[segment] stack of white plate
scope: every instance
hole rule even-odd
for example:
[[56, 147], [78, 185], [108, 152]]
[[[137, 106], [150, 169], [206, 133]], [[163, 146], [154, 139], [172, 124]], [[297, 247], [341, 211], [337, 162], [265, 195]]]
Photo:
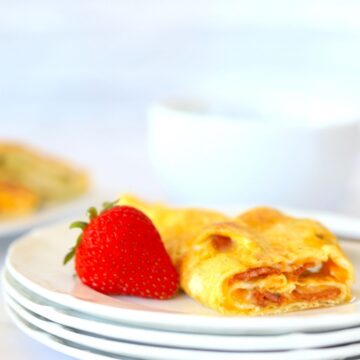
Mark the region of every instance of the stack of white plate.
[[[130, 359], [197, 360], [202, 359], [213, 360], [318, 359], [341, 359], [351, 357], [360, 358], [360, 334], [359, 279], [354, 288], [354, 300], [348, 304], [332, 308], [293, 313], [280, 316], [256, 317], [227, 317], [221, 316], [203, 307], [184, 294], [180, 294], [174, 299], [166, 301], [151, 300], [132, 297], [111, 297], [100, 294], [81, 284], [74, 275], [73, 265], [62, 266], [63, 256], [74, 241], [74, 233], [69, 231], [66, 225], [58, 225], [30, 233], [14, 243], [9, 252], [3, 274], [4, 292], [9, 313], [18, 327], [30, 336], [46, 345], [76, 358], [87, 359]], [[360, 241], [342, 241], [343, 248], [360, 270]]]

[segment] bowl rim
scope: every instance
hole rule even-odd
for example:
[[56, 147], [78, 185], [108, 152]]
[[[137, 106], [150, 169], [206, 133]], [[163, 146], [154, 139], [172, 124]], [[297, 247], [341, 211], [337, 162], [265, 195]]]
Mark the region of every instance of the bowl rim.
[[[152, 103], [148, 108], [148, 119], [152, 122], [160, 119], [158, 117], [166, 117], [169, 119], [181, 119], [206, 123], [221, 122], [230, 126], [244, 126], [258, 128], [270, 128], [275, 129], [279, 128], [286, 129], [320, 130], [325, 129], [352, 128], [358, 128], [360, 124], [360, 108], [358, 116], [346, 116], [340, 120], [336, 118], [325, 122], [306, 122], [302, 123], [296, 122], [258, 121], [253, 121], [249, 119], [242, 118], [239, 116], [222, 115], [207, 113], [202, 113], [200, 109], [205, 108], [208, 103], [200, 98], [176, 97], [157, 101]], [[186, 109], [191, 106], [195, 107], [197, 106], [198, 110]]]

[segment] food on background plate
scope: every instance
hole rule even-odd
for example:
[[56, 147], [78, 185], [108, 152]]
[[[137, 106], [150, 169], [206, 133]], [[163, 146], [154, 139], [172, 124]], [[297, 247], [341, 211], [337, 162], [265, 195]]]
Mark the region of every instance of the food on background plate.
[[34, 211], [38, 207], [39, 201], [38, 197], [31, 191], [24, 187], [13, 184], [2, 182], [0, 182], [0, 218], [5, 217], [9, 218], [28, 214]]
[[165, 249], [158, 232], [149, 218], [140, 211], [132, 207], [124, 206], [114, 206], [116, 203], [106, 203], [102, 212], [98, 214], [96, 208], [88, 209], [89, 222], [76, 222], [71, 225], [72, 228], [78, 228], [82, 230], [75, 245], [66, 256], [64, 260], [65, 265], [75, 255], [75, 269], [78, 276], [83, 283], [102, 293], [115, 295], [120, 294], [139, 296], [158, 299], [167, 299], [171, 297], [177, 292], [179, 285], [178, 274]]
[[307, 219], [297, 219], [270, 208], [254, 208], [232, 219], [220, 214], [198, 209], [174, 209], [158, 204], [146, 203], [132, 196], [126, 195], [121, 197], [119, 204], [135, 207], [147, 214], [159, 231], [165, 246], [179, 273], [181, 287], [190, 296], [205, 305], [223, 314], [263, 315], [336, 305], [350, 300], [354, 274], [352, 265], [340, 248], [335, 236], [318, 222]]
[[[2, 186], [4, 197], [6, 192], [6, 201], [0, 203], [0, 218], [5, 217], [25, 214], [34, 211], [43, 205], [54, 204], [72, 199], [86, 192], [88, 188], [88, 182], [87, 175], [81, 170], [79, 170], [61, 161], [26, 146], [15, 143], [7, 142], [0, 142], [0, 183]], [[9, 188], [18, 189], [10, 192]], [[34, 200], [29, 202], [30, 197]], [[27, 209], [23, 212], [21, 209]]]

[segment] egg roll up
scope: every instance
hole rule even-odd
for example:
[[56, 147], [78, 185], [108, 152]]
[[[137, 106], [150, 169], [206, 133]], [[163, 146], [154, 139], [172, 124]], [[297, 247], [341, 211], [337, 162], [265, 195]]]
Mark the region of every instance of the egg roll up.
[[222, 314], [255, 315], [264, 315], [336, 305], [351, 300], [351, 288], [354, 278], [352, 265], [340, 248], [334, 235], [318, 222], [307, 219], [297, 219], [270, 208], [254, 208], [234, 218], [230, 218], [220, 213], [198, 209], [174, 209], [158, 204], [148, 204], [130, 196], [123, 196], [119, 203], [134, 206], [149, 216], [159, 231], [168, 252], [179, 272], [182, 289], [192, 298]]

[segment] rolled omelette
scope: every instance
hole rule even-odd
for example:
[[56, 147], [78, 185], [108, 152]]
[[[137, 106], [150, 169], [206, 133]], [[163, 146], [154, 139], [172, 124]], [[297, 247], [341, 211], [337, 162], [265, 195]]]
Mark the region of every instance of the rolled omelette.
[[147, 215], [152, 221], [159, 232], [166, 249], [172, 260], [175, 266], [179, 269], [181, 261], [183, 260], [185, 255], [193, 246], [193, 240], [202, 230], [206, 226], [210, 224], [230, 220], [226, 215], [214, 211], [202, 209], [190, 209], [171, 208], [159, 203], [148, 203], [130, 194], [125, 194], [120, 197], [119, 204], [135, 207]]
[[351, 300], [351, 289], [354, 279], [354, 271], [352, 265], [340, 248], [334, 235], [318, 222], [307, 219], [297, 219], [270, 208], [258, 208], [252, 209], [232, 219], [220, 213], [198, 209], [172, 209], [160, 204], [149, 204], [130, 196], [123, 196], [119, 203], [135, 207], [147, 214], [158, 229], [168, 252], [179, 272], [182, 289], [192, 298], [222, 314], [245, 315], [264, 315], [336, 305]]

